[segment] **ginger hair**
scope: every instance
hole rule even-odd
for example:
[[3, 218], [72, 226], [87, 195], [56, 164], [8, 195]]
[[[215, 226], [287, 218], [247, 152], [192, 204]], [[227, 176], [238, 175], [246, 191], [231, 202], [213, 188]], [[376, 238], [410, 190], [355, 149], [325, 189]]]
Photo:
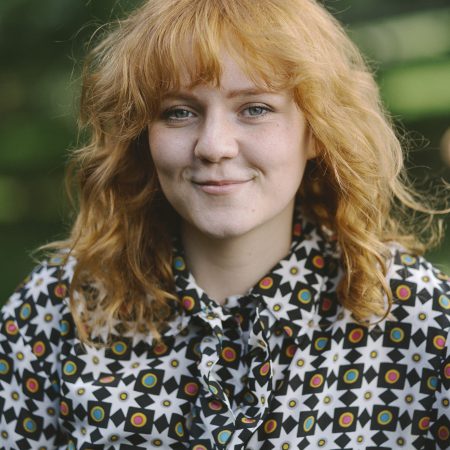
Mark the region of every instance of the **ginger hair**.
[[[411, 252], [420, 253], [439, 238], [438, 229], [427, 226], [437, 211], [426, 206], [406, 181], [401, 144], [383, 107], [374, 77], [358, 50], [332, 15], [313, 0], [145, 0], [141, 6], [107, 32], [90, 52], [84, 68], [81, 101], [81, 125], [91, 135], [88, 144], [73, 153], [69, 174], [77, 197], [77, 217], [67, 240], [53, 244], [54, 249], [69, 249], [77, 262], [71, 286], [71, 307], [82, 340], [89, 341], [88, 316], [94, 311], [100, 312], [91, 326], [111, 326], [115, 320], [128, 321], [159, 336], [158, 330], [170, 319], [176, 299], [171, 266], [171, 235], [176, 225], [176, 217], [160, 190], [148, 147], [147, 126], [157, 114], [161, 95], [180, 86], [181, 78], [188, 75], [193, 85], [201, 83], [220, 84], [222, 49], [226, 49], [251, 79], [270, 88], [291, 90], [311, 129], [317, 157], [308, 164], [298, 195], [306, 213], [334, 234], [340, 247], [344, 275], [338, 287], [338, 299], [360, 321], [387, 314], [385, 297], [392, 303], [392, 294], [385, 280], [389, 241], [396, 241]], [[90, 298], [83, 309], [79, 307], [79, 293]]]

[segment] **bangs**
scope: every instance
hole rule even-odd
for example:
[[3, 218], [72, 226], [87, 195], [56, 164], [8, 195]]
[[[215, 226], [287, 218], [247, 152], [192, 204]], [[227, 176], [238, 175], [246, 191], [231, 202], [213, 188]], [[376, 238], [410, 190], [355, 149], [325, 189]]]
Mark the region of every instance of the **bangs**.
[[168, 2], [158, 17], [153, 17], [153, 25], [140, 42], [139, 60], [135, 67], [141, 67], [142, 83], [147, 103], [151, 108], [151, 115], [157, 111], [161, 97], [168, 92], [179, 90], [181, 86], [192, 87], [201, 84], [212, 84], [219, 87], [222, 70], [221, 63], [225, 51], [235, 60], [249, 79], [257, 86], [272, 90], [290, 89], [298, 84], [296, 64], [299, 55], [290, 55], [286, 45], [286, 30], [282, 30], [281, 24], [288, 22], [278, 19], [276, 25], [270, 18], [270, 10], [261, 11], [254, 2], [243, 2], [245, 6], [231, 1], [190, 1]]

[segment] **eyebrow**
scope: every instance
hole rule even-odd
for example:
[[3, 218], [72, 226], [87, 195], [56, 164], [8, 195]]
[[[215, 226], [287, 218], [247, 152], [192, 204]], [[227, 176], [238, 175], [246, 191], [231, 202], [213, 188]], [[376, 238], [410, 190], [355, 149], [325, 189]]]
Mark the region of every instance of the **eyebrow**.
[[[245, 88], [243, 89], [239, 89], [227, 91], [225, 95], [227, 99], [231, 99], [241, 97], [248, 97], [260, 95], [265, 94], [276, 94], [276, 91], [260, 88]], [[188, 91], [182, 90], [177, 91], [170, 91], [161, 97], [164, 99], [172, 99], [193, 100], [197, 100], [198, 96]]]

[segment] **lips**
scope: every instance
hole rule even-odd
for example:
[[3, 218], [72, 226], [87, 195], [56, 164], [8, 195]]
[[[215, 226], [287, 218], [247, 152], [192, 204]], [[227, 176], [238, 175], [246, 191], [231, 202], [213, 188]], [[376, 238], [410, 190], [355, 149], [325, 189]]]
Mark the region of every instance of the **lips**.
[[197, 186], [201, 191], [207, 194], [216, 195], [224, 195], [231, 194], [238, 191], [245, 185], [253, 179], [219, 179], [221, 180], [214, 179], [209, 179], [207, 180], [192, 180], [193, 184]]
[[224, 186], [236, 184], [240, 184], [248, 182], [250, 180], [208, 180], [204, 181], [194, 181], [194, 184], [197, 184], [203, 186], [207, 185], [216, 186]]

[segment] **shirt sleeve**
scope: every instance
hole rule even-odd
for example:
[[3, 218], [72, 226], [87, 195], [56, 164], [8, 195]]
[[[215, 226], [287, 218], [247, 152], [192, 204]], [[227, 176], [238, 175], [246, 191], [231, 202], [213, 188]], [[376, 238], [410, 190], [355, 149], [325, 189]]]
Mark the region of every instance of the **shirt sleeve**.
[[59, 322], [64, 304], [63, 299], [65, 292], [64, 285], [58, 279], [58, 268], [42, 265], [36, 268], [3, 307], [0, 316], [0, 448], [5, 450], [36, 449], [56, 449], [61, 441], [59, 426], [59, 351], [60, 339]]

